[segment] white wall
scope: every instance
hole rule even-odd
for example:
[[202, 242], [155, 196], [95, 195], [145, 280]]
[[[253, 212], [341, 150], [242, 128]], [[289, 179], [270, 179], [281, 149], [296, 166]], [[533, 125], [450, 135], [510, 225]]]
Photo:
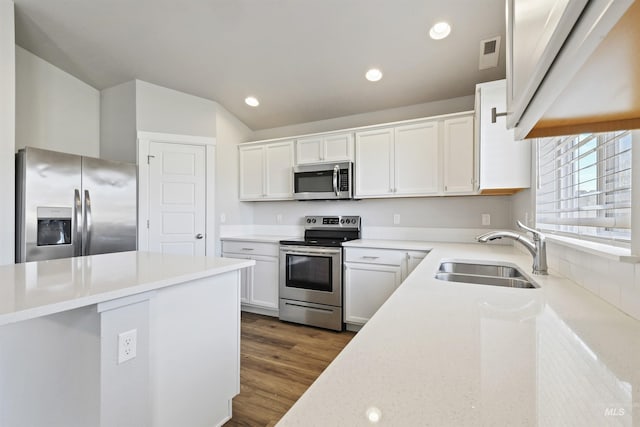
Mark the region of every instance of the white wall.
[[100, 157], [109, 160], [136, 163], [136, 142], [137, 138], [136, 125], [136, 82], [134, 80], [100, 91]]
[[216, 137], [216, 102], [177, 91], [142, 81], [136, 79], [136, 122], [138, 131], [144, 131], [196, 136]]
[[11, 0], [0, 0], [0, 199], [3, 203], [0, 203], [0, 265], [14, 263], [14, 195], [15, 189], [14, 180], [15, 174], [14, 170], [15, 136], [15, 53], [14, 30], [14, 6]]
[[[216, 186], [215, 190], [216, 208], [216, 236], [220, 236], [221, 214], [225, 217], [225, 225], [244, 225], [253, 223], [253, 205], [249, 203], [243, 203], [238, 201], [239, 175], [238, 144], [247, 141], [253, 132], [232, 114], [219, 105], [216, 110]], [[216, 244], [216, 253], [220, 254], [220, 246]]]
[[255, 131], [251, 137], [252, 141], [292, 136], [350, 128], [432, 116], [471, 110], [474, 110], [474, 95], [467, 96], [397, 108], [377, 111], [341, 117], [337, 118], [282, 127]]
[[95, 157], [99, 157], [100, 119], [100, 95], [99, 91], [20, 47], [16, 45], [16, 149], [29, 146]]

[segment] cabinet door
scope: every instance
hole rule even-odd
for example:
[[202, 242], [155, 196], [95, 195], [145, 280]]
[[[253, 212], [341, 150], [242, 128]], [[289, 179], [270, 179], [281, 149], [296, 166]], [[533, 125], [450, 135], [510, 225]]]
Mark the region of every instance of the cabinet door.
[[437, 193], [439, 189], [438, 176], [439, 154], [438, 122], [430, 122], [398, 127], [395, 130], [394, 155], [395, 161], [394, 165], [395, 179], [394, 193], [398, 195], [427, 195]]
[[530, 156], [530, 140], [514, 141], [514, 130], [506, 128], [506, 116], [496, 117], [495, 123], [492, 122], [492, 109], [495, 108], [497, 112], [506, 111], [506, 79], [477, 85], [476, 96], [476, 112], [479, 129], [478, 141], [479, 149], [479, 190], [528, 188], [530, 184], [531, 161]]
[[306, 138], [296, 140], [296, 164], [301, 165], [299, 164], [315, 163], [322, 160], [323, 150], [323, 141], [321, 136], [316, 137]]
[[474, 190], [474, 152], [473, 129], [473, 116], [462, 117], [444, 120], [443, 125], [444, 136], [443, 141], [443, 151], [444, 149], [443, 166], [444, 193], [449, 194], [472, 193]]
[[353, 160], [353, 139], [352, 134], [344, 134], [330, 135], [325, 137], [324, 140], [322, 158], [323, 161], [349, 161]]
[[427, 254], [427, 252], [417, 251], [411, 251], [407, 253], [407, 266], [406, 271], [402, 279], [406, 279], [417, 266], [423, 261]]
[[[250, 298], [249, 291], [249, 283], [253, 274], [253, 267], [248, 267], [250, 268], [245, 268], [240, 271], [240, 280], [241, 302], [245, 303], [249, 302]], [[231, 253], [223, 252], [222, 255], [223, 258], [246, 259], [252, 259], [250, 256]]]
[[516, 125], [546, 74], [586, 5], [588, 0], [549, 0], [532, 2], [528, 0], [507, 0], [507, 77], [509, 84], [507, 96], [509, 108], [501, 111], [509, 111], [508, 121], [510, 129]]
[[356, 133], [356, 158], [355, 171], [356, 169], [355, 191], [356, 197], [367, 197], [386, 196], [392, 194], [393, 186], [393, 172], [392, 168], [393, 160], [393, 147], [394, 133], [393, 128], [382, 129]]
[[263, 198], [265, 193], [264, 180], [264, 146], [251, 146], [249, 147], [239, 147], [240, 169], [240, 200], [253, 200]]
[[278, 266], [278, 257], [254, 256], [250, 258], [255, 260], [256, 264], [253, 268], [253, 273], [248, 285], [250, 298], [249, 303], [257, 306], [274, 309], [278, 309], [278, 297], [279, 299], [278, 284], [279, 275]]
[[265, 145], [266, 190], [266, 197], [272, 199], [293, 199], [293, 174], [292, 170], [293, 166], [293, 140], [281, 143], [277, 143]]
[[344, 317], [346, 323], [361, 324], [366, 323], [395, 290], [401, 282], [402, 274], [402, 266], [394, 266], [351, 263], [345, 263], [344, 268]]

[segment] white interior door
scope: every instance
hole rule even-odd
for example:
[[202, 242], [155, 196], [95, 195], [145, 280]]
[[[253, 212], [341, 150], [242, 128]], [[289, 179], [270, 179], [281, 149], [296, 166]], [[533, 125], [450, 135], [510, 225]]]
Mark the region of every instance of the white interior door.
[[206, 155], [204, 146], [158, 142], [151, 141], [149, 147], [149, 251], [191, 255], [205, 255], [205, 220], [206, 198], [205, 173]]

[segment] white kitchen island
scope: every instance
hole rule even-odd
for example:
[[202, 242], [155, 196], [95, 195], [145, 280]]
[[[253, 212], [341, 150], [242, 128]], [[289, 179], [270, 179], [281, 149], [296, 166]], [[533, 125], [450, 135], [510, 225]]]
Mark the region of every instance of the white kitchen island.
[[[253, 261], [139, 252], [118, 253], [27, 263], [0, 267], [0, 425], [13, 427], [30, 426], [212, 426], [221, 424], [231, 416], [231, 400], [239, 391], [240, 292], [240, 269], [252, 266]], [[135, 331], [135, 358], [119, 362], [120, 334]]]
[[574, 283], [554, 274], [534, 277], [540, 289], [519, 289], [441, 281], [434, 278], [441, 260], [455, 259], [514, 262], [528, 274], [531, 270], [531, 256], [508, 246], [469, 244], [450, 244], [434, 242], [428, 255], [281, 420], [279, 426], [606, 426], [640, 426], [640, 323]]

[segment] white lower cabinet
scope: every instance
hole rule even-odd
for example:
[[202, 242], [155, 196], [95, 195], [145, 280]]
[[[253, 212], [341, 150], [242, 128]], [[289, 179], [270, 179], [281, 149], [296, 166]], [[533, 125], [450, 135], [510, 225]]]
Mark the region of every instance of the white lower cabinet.
[[400, 285], [402, 278], [402, 266], [349, 263], [344, 263], [344, 280], [345, 288], [344, 303], [345, 307], [344, 318], [345, 323], [360, 324], [366, 323], [395, 290]]
[[251, 259], [256, 262], [256, 266], [243, 270], [241, 276], [241, 298], [242, 308], [250, 312], [252, 307], [265, 310], [259, 312], [263, 314], [277, 315], [279, 299], [279, 271], [278, 244], [272, 243], [241, 241], [222, 241], [222, 256], [226, 258]]
[[396, 250], [369, 248], [346, 248], [345, 249], [344, 277], [344, 322], [353, 325], [364, 325], [391, 295], [408, 275], [422, 260], [427, 255], [427, 251], [418, 251]]

